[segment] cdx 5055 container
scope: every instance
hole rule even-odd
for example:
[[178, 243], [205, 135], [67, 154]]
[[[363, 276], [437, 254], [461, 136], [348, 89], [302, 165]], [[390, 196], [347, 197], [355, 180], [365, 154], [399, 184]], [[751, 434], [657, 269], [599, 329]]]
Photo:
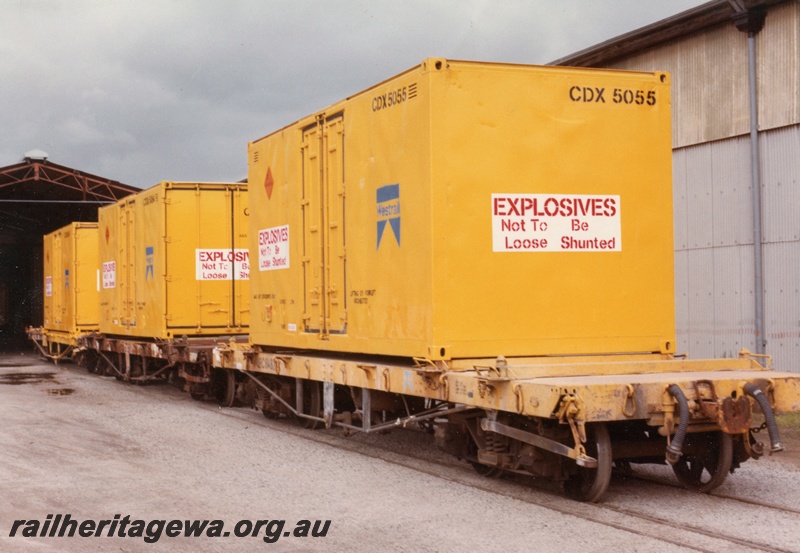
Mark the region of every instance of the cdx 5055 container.
[[429, 59], [416, 67], [249, 144], [249, 180], [254, 208], [250, 220], [252, 314], [251, 341], [256, 345], [442, 359], [457, 358], [674, 351], [673, 251], [669, 75], [665, 74], [510, 65]]

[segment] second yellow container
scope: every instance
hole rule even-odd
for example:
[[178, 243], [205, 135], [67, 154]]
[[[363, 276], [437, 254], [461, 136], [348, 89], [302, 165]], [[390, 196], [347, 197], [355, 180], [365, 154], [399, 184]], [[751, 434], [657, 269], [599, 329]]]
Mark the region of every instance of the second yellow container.
[[183, 336], [217, 335], [246, 333], [249, 321], [249, 258], [247, 246], [248, 212], [247, 185], [239, 183], [204, 183], [162, 182], [154, 187], [99, 210], [101, 282], [100, 299], [100, 329], [104, 334], [166, 339]]

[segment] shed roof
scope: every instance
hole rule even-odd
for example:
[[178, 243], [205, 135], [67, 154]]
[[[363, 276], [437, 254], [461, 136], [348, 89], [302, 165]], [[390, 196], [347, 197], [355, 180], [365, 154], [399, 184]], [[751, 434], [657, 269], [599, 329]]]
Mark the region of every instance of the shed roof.
[[0, 238], [4, 234], [28, 234], [38, 240], [45, 234], [74, 221], [96, 221], [98, 205], [114, 202], [132, 193], [137, 192], [138, 188], [61, 165], [50, 162], [45, 155], [31, 155], [30, 151], [20, 163], [0, 168]]
[[547, 65], [590, 67], [602, 66], [619, 58], [711, 27], [725, 23], [735, 23], [743, 14], [784, 2], [789, 0], [714, 0], [662, 20], [579, 51], [551, 62]]

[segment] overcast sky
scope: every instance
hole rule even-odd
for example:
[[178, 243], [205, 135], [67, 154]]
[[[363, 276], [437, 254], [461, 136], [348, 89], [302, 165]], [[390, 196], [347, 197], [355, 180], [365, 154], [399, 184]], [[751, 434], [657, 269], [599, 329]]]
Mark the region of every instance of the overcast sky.
[[54, 162], [145, 189], [162, 180], [226, 181], [246, 178], [246, 143], [432, 57], [519, 63], [543, 64], [704, 3], [697, 0], [266, 0], [184, 1], [162, 0], [0, 0], [0, 167], [19, 162], [25, 152], [35, 148], [46, 151]]

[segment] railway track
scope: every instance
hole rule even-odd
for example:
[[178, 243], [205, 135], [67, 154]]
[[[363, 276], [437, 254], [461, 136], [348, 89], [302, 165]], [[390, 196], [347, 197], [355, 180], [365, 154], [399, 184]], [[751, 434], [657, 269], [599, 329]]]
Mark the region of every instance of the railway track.
[[[769, 510], [793, 517], [800, 515], [800, 510], [719, 493], [710, 495], [692, 493], [675, 484], [653, 478], [635, 477], [629, 479], [651, 484], [664, 490], [664, 497], [651, 501], [652, 506], [642, 510], [634, 494], [624, 496], [617, 502], [612, 497], [599, 504], [578, 503], [563, 496], [553, 484], [543, 480], [516, 476], [488, 479], [473, 472], [467, 464], [435, 451], [422, 450], [419, 436], [407, 439], [383, 439], [383, 436], [361, 435], [346, 437], [338, 432], [313, 431], [294, 426], [289, 421], [264, 419], [249, 409], [221, 409], [209, 403], [200, 405], [204, 409], [216, 411], [220, 416], [236, 418], [250, 425], [254, 425], [385, 462], [465, 486], [527, 503], [541, 508], [582, 519], [627, 533], [635, 540], [636, 536], [649, 538], [664, 543], [665, 551], [679, 547], [692, 551], [714, 553], [720, 551], [759, 551], [779, 553], [792, 553], [800, 551], [800, 540], [750, 538], [689, 522], [671, 505], [677, 502], [685, 506], [687, 502], [712, 501], [717, 512], [724, 513], [730, 511], [730, 504], [746, 505], [753, 508]], [[614, 486], [624, 494], [624, 485], [615, 480]], [[753, 513], [753, 519], [761, 518], [761, 513]]]
[[[748, 498], [736, 496], [715, 490], [706, 496], [733, 501], [744, 504], [773, 510], [784, 513], [800, 515], [800, 508], [795, 508]], [[649, 483], [658, 486], [683, 490], [683, 488], [678, 484], [664, 480], [658, 478], [638, 475], [634, 475], [626, 477], [632, 480]]]
[[[202, 409], [215, 415], [234, 419], [247, 426], [255, 426], [407, 469], [458, 485], [468, 487], [619, 531], [625, 544], [636, 544], [638, 539], [663, 544], [664, 551], [682, 550], [704, 552], [733, 551], [758, 551], [788, 553], [800, 551], [800, 509], [727, 493], [699, 494], [690, 492], [663, 477], [634, 474], [626, 478], [615, 478], [606, 499], [598, 504], [579, 503], [568, 499], [548, 480], [516, 476], [489, 479], [477, 474], [465, 463], [437, 450], [423, 433], [398, 430], [389, 435], [375, 434], [356, 434], [347, 438], [339, 431], [307, 430], [287, 420], [266, 419], [258, 412], [248, 408], [223, 409], [210, 402], [193, 402], [192, 409]], [[783, 535], [773, 536], [754, 533], [748, 536], [737, 521], [714, 526], [704, 523], [701, 517], [693, 520], [695, 512], [719, 513], [718, 518], [735, 511], [748, 513], [754, 527], [769, 519], [782, 520], [787, 528]], [[129, 386], [127, 392], [161, 401], [185, 401], [186, 396], [174, 388], [159, 386], [147, 387]]]

